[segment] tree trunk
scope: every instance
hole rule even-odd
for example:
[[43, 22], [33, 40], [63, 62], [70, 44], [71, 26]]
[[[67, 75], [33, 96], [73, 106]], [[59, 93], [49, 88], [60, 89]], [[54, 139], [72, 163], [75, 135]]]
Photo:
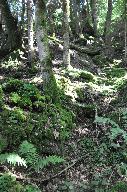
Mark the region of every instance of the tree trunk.
[[72, 32], [75, 37], [79, 37], [79, 33], [81, 32], [80, 27], [79, 14], [78, 10], [78, 6], [76, 0], [71, 0], [71, 25], [72, 27], [71, 28]]
[[23, 30], [24, 22], [25, 10], [25, 0], [22, 0], [22, 6], [21, 19], [21, 24]]
[[93, 21], [94, 33], [96, 37], [98, 34], [97, 28], [98, 22], [97, 9], [97, 0], [91, 0], [91, 4], [92, 18]]
[[105, 49], [105, 53], [109, 58], [111, 54], [111, 40], [110, 29], [111, 21], [112, 11], [113, 5], [112, 4], [112, 0], [108, 0], [108, 7], [106, 19], [104, 29], [104, 35]]
[[126, 0], [125, 1], [125, 59], [127, 59], [127, 4]]
[[108, 41], [109, 35], [111, 22], [112, 10], [113, 9], [112, 0], [108, 0], [108, 9], [105, 23], [104, 30], [104, 38], [105, 42], [110, 41], [109, 39]]
[[52, 63], [50, 57], [49, 49], [48, 44], [47, 34], [46, 27], [46, 7], [44, 1], [45, 0], [36, 0], [35, 3], [35, 19], [36, 37], [37, 42], [39, 57], [41, 66], [41, 74], [43, 81], [43, 85], [44, 93], [46, 94], [55, 102], [58, 100], [57, 87], [55, 79], [53, 74], [52, 67]]
[[31, 67], [33, 62], [34, 56], [34, 39], [33, 24], [33, 5], [32, 0], [28, 0], [27, 3], [27, 11], [28, 25], [28, 58], [31, 63]]
[[18, 48], [21, 44], [21, 39], [19, 29], [18, 31], [17, 20], [12, 16], [7, 0], [0, 0], [0, 7], [2, 7], [2, 11], [3, 19], [4, 19], [7, 30], [7, 37], [8, 35], [7, 39], [6, 48], [9, 49]]
[[63, 15], [64, 13], [63, 24], [64, 33], [63, 35], [64, 43], [63, 58], [63, 62], [65, 67], [71, 66], [70, 65], [70, 59], [69, 44], [69, 27], [70, 11], [70, 1], [68, 0], [62, 0], [63, 6]]

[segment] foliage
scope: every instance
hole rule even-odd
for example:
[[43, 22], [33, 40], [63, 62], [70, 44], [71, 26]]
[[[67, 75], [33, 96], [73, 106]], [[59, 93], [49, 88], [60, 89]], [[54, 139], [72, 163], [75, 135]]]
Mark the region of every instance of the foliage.
[[38, 187], [37, 187], [30, 185], [22, 185], [17, 181], [16, 180], [15, 176], [12, 176], [8, 174], [3, 174], [0, 178], [0, 192], [41, 192]]
[[14, 166], [15, 166], [17, 163], [19, 167], [19, 164], [21, 166], [25, 166], [26, 168], [26, 161], [19, 156], [20, 155], [12, 153], [8, 154], [7, 153], [3, 154], [0, 154], [0, 163], [5, 164], [3, 163], [7, 163], [6, 162]]
[[127, 190], [127, 186], [126, 182], [117, 182], [113, 187], [111, 191], [112, 192], [120, 192], [118, 191], [122, 192], [126, 192]]
[[12, 175], [5, 174], [4, 175], [0, 177], [0, 192], [22, 192], [23, 187], [21, 186], [19, 182], [16, 181], [15, 177], [10, 176]]
[[25, 159], [29, 166], [34, 169], [34, 170], [38, 172], [46, 166], [50, 165], [51, 164], [55, 164], [53, 165], [57, 164], [65, 162], [63, 161], [65, 160], [61, 157], [54, 155], [55, 156], [50, 156], [43, 158], [42, 158], [38, 155], [37, 150], [34, 146], [34, 145], [26, 141], [24, 141], [20, 146], [19, 153], [23, 156], [24, 156]]

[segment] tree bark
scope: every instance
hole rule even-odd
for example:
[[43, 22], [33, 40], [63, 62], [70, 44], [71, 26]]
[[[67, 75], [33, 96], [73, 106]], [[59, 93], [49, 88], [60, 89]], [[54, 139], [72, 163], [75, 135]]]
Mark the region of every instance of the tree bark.
[[63, 6], [63, 12], [64, 16], [63, 21], [64, 32], [63, 36], [64, 42], [63, 59], [64, 66], [66, 67], [70, 66], [70, 59], [69, 44], [69, 27], [70, 11], [70, 0], [62, 0]]
[[92, 15], [93, 25], [95, 36], [99, 35], [98, 34], [97, 28], [98, 22], [97, 9], [97, 0], [91, 0], [91, 7]]
[[113, 5], [112, 4], [112, 0], [108, 0], [108, 7], [106, 19], [104, 29], [104, 37], [105, 43], [108, 39], [110, 30], [111, 20]]
[[35, 20], [36, 38], [37, 44], [39, 56], [41, 71], [41, 76], [43, 80], [43, 87], [44, 93], [50, 96], [51, 100], [55, 102], [57, 102], [58, 98], [56, 81], [55, 80], [52, 69], [52, 63], [50, 57], [49, 49], [48, 44], [47, 34], [46, 27], [46, 8], [44, 0], [36, 0], [35, 3]]
[[81, 32], [80, 26], [81, 26], [79, 17], [78, 6], [76, 0], [71, 0], [71, 15], [70, 13], [71, 17], [71, 28], [72, 32], [75, 37], [79, 37], [79, 33]]
[[5, 23], [7, 30], [7, 37], [8, 35], [7, 39], [6, 48], [9, 49], [18, 48], [21, 44], [21, 38], [17, 23], [17, 20], [12, 16], [7, 0], [0, 0], [0, 7], [2, 7], [2, 13]]
[[22, 0], [22, 7], [21, 20], [21, 24], [23, 30], [24, 22], [25, 10], [26, 6], [25, 8], [25, 0]]
[[28, 58], [31, 63], [31, 67], [33, 62], [34, 56], [34, 38], [33, 23], [33, 5], [32, 0], [28, 0], [27, 3], [27, 11], [28, 25]]

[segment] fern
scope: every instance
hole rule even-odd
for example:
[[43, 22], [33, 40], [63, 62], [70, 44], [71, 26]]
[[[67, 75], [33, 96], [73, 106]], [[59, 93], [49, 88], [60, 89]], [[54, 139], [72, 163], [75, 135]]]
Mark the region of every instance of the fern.
[[42, 192], [38, 189], [39, 188], [31, 185], [27, 185], [24, 191], [25, 192]]
[[19, 150], [19, 154], [23, 155], [27, 163], [31, 166], [33, 166], [38, 161], [39, 155], [37, 153], [37, 149], [34, 147], [35, 146], [27, 141], [24, 141], [20, 146]]
[[127, 135], [126, 131], [122, 130], [124, 129], [121, 129], [119, 125], [109, 118], [100, 117], [96, 117], [95, 121], [94, 122], [101, 124], [110, 124], [112, 126], [110, 130], [111, 134], [110, 132], [109, 137], [111, 140], [114, 140], [117, 136], [122, 135], [125, 141], [127, 142]]
[[119, 125], [109, 118], [101, 117], [97, 116], [94, 122], [100, 124], [108, 124], [112, 125], [112, 127], [120, 129], [118, 128], [120, 128]]
[[15, 166], [17, 163], [18, 165], [19, 166], [23, 166], [27, 167], [26, 162], [26, 161], [17, 154], [9, 153], [11, 154], [6, 153], [5, 154], [1, 154], [0, 157], [0, 163], [2, 163], [2, 164], [7, 162], [8, 163]]
[[55, 155], [47, 157], [45, 157], [43, 158], [38, 155], [37, 150], [34, 145], [28, 142], [29, 141], [24, 141], [20, 146], [19, 153], [20, 155], [24, 157], [24, 158], [30, 167], [34, 169], [34, 170], [38, 172], [45, 167], [51, 164], [55, 165], [56, 164], [64, 162], [64, 159], [61, 157]]
[[64, 161], [65, 160], [61, 157], [54, 155], [47, 157], [38, 159], [38, 161], [35, 166], [35, 170], [38, 172], [42, 169], [50, 164], [51, 164], [55, 165], [59, 163], [63, 163]]

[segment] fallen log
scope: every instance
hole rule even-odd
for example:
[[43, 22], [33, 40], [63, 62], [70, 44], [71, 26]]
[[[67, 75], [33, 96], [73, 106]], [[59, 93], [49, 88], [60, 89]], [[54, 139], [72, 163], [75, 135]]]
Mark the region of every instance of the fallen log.
[[[89, 48], [85, 46], [83, 48], [76, 45], [72, 43], [70, 43], [70, 49], [73, 49], [79, 52], [84, 53], [90, 56], [92, 56], [99, 55], [101, 50], [99, 49]], [[63, 41], [53, 37], [49, 37], [48, 35], [49, 40], [50, 40], [54, 43], [58, 45], [63, 45]]]
[[80, 52], [83, 53], [88, 54], [86, 55], [92, 56], [99, 55], [101, 50], [100, 49], [94, 50], [96, 49], [91, 49], [87, 47], [83, 47], [83, 48], [71, 43], [70, 44], [70, 48]]

